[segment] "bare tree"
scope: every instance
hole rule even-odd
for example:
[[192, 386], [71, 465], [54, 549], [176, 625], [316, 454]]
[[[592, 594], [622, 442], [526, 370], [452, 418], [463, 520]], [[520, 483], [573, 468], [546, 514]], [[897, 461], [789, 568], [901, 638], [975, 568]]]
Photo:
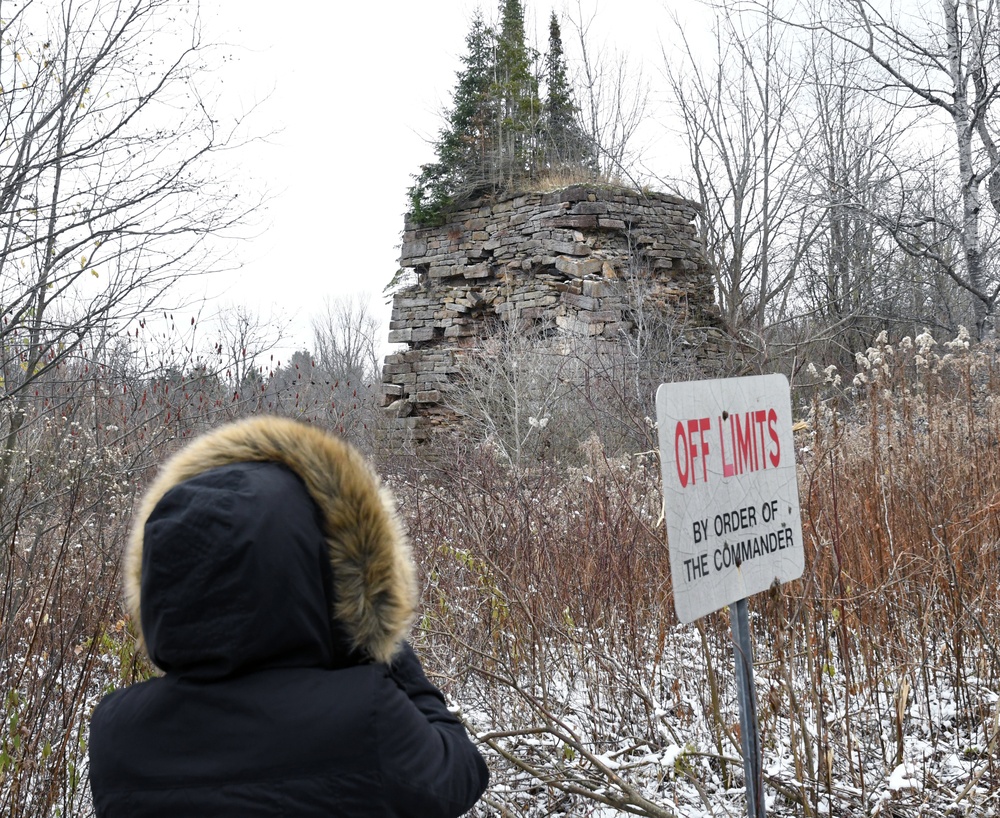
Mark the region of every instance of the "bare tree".
[[263, 384], [262, 360], [264, 355], [273, 351], [283, 338], [286, 326], [272, 315], [265, 318], [257, 311], [242, 304], [222, 306], [216, 319], [218, 339], [213, 350], [216, 361], [214, 367], [240, 394], [250, 388], [260, 389]]
[[49, 369], [81, 350], [83, 341], [108, 328], [119, 328], [155, 304], [182, 275], [210, 270], [213, 264], [208, 238], [233, 225], [253, 207], [214, 175], [212, 156], [235, 143], [234, 131], [214, 119], [200, 82], [205, 69], [196, 8], [179, 6], [166, 0], [88, 0], [69, 3], [29, 3], [5, 9], [0, 30], [0, 163], [4, 168], [0, 198], [0, 498], [9, 480], [14, 450], [26, 418], [32, 384]]
[[574, 388], [575, 378], [570, 374], [571, 360], [527, 322], [505, 317], [491, 323], [487, 336], [476, 345], [456, 357], [459, 387], [449, 390], [444, 397], [448, 406], [462, 418], [466, 434], [472, 439], [491, 446], [510, 467], [519, 468], [542, 457], [554, 438], [566, 434], [567, 397]]
[[[381, 357], [380, 353], [381, 323], [373, 311], [367, 295], [352, 294], [342, 297], [326, 297], [323, 311], [312, 319], [315, 361], [309, 361], [311, 376], [302, 382], [305, 361], [296, 368], [294, 382], [301, 384], [294, 392], [298, 403], [312, 402], [314, 416], [320, 417], [339, 433], [349, 435], [353, 443], [366, 451], [371, 449], [380, 417], [378, 405], [381, 394]], [[273, 383], [278, 386], [281, 373], [277, 373]]]
[[863, 351], [878, 332], [894, 322], [915, 318], [920, 312], [908, 297], [920, 276], [920, 264], [901, 275], [901, 252], [885, 227], [886, 213], [894, 213], [912, 195], [926, 169], [904, 144], [906, 129], [899, 113], [863, 91], [864, 81], [842, 43], [820, 31], [803, 38], [801, 58], [805, 69], [801, 112], [811, 129], [799, 135], [808, 148], [800, 152], [806, 175], [799, 197], [816, 218], [816, 230], [794, 284], [794, 309], [811, 320], [814, 334], [827, 339], [828, 352], [846, 366], [852, 364], [856, 352]]
[[760, 334], [777, 312], [782, 312], [804, 253], [818, 226], [817, 214], [810, 215], [799, 194], [806, 176], [802, 160], [803, 140], [797, 130], [796, 102], [805, 82], [803, 72], [773, 19], [734, 15], [722, 8], [715, 16], [713, 50], [710, 55], [688, 38], [678, 17], [673, 21], [683, 47], [679, 61], [665, 52], [668, 79], [681, 117], [693, 173], [694, 196], [703, 206], [702, 230], [706, 253], [716, 275], [718, 297], [724, 320], [733, 330]]
[[330, 375], [343, 380], [367, 384], [377, 381], [381, 369], [379, 353], [380, 322], [372, 312], [368, 295], [351, 294], [343, 297], [325, 297], [323, 311], [312, 319], [315, 353], [321, 367]]
[[586, 16], [579, 0], [570, 21], [576, 32], [581, 66], [576, 83], [580, 90], [580, 112], [582, 129], [589, 139], [596, 157], [598, 173], [606, 178], [627, 177], [638, 164], [640, 153], [635, 144], [636, 135], [647, 114], [649, 95], [648, 86], [640, 70], [624, 55], [593, 44], [592, 33], [598, 12]]
[[[973, 295], [977, 335], [982, 338], [1000, 294], [1000, 283], [990, 264], [990, 248], [983, 235], [994, 226], [1000, 207], [1000, 150], [996, 145], [995, 107], [1000, 95], [1000, 40], [994, 3], [985, 0], [949, 0], [912, 7], [874, 0], [821, 1], [814, 4], [804, 18], [778, 14], [770, 3], [755, 2], [747, 5], [797, 29], [822, 31], [846, 46], [850, 58], [864, 69], [864, 88], [872, 95], [903, 112], [926, 133], [926, 144], [914, 147], [928, 151], [941, 149], [948, 158], [956, 191], [953, 207], [942, 210], [907, 210], [885, 219], [885, 224], [901, 248], [912, 255], [932, 261], [960, 287]], [[961, 243], [960, 265], [948, 252], [952, 235]], [[988, 190], [992, 214], [983, 204], [983, 186]]]

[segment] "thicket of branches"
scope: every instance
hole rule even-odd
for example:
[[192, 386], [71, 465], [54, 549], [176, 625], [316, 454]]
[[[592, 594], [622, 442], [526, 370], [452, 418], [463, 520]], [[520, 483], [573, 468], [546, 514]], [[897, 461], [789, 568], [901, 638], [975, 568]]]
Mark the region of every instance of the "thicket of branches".
[[5, 2], [0, 13], [0, 352], [0, 814], [12, 816], [88, 815], [91, 811], [86, 776], [87, 727], [92, 706], [104, 692], [149, 672], [135, 656], [130, 628], [120, 607], [119, 562], [132, 505], [153, 467], [182, 441], [217, 423], [249, 413], [272, 412], [306, 418], [351, 435], [365, 449], [375, 436], [371, 360], [346, 341], [359, 336], [374, 344], [370, 313], [361, 303], [315, 328], [320, 360], [303, 351], [284, 364], [266, 356], [276, 336], [251, 310], [224, 307], [203, 341], [199, 317], [175, 322], [166, 300], [183, 277], [211, 272], [219, 260], [216, 242], [254, 213], [254, 191], [231, 184], [219, 154], [240, 147], [244, 124], [217, 119], [207, 94], [211, 51], [201, 40], [197, 4], [154, 1]]
[[[796, 416], [809, 421], [796, 438], [807, 567], [803, 578], [750, 601], [769, 815], [920, 815], [987, 815], [1000, 790], [996, 763], [999, 618], [993, 569], [999, 525], [1000, 474], [988, 449], [1000, 436], [994, 395], [1000, 358], [994, 345], [972, 346], [966, 332], [941, 347], [926, 333], [891, 346], [883, 335], [846, 370], [808, 366], [794, 396]], [[657, 816], [744, 813], [733, 658], [725, 611], [684, 627], [673, 614], [655, 451], [612, 458], [595, 437], [581, 443], [580, 465], [567, 469], [545, 462], [529, 470], [511, 470], [490, 451], [464, 451], [397, 484], [425, 580], [419, 642], [437, 679], [456, 697], [490, 758], [495, 782], [478, 814], [519, 816], [607, 814]]]
[[951, 337], [964, 324], [978, 339], [991, 335], [999, 285], [995, 252], [1000, 215], [997, 113], [1000, 73], [996, 8], [988, 2], [898, 3], [881, 0], [786, 2], [782, 0], [728, 1], [702, 4], [700, 19], [710, 22], [708, 42], [680, 19], [674, 21], [674, 48], [664, 49], [670, 89], [679, 113], [691, 172], [681, 171], [680, 189], [703, 204], [703, 242], [715, 270], [719, 304], [730, 327], [758, 352], [758, 366], [791, 371], [815, 354], [845, 366], [883, 329], [893, 338], [919, 334], [925, 326], [941, 337]]
[[135, 326], [137, 337], [83, 343], [35, 378], [23, 410], [21, 433], [8, 453], [10, 466], [0, 522], [0, 691], [0, 814], [13, 817], [92, 814], [86, 775], [87, 735], [90, 714], [98, 699], [113, 688], [147, 677], [151, 669], [135, 655], [134, 633], [122, 607], [120, 565], [132, 507], [162, 461], [184, 441], [220, 423], [259, 413], [279, 414], [317, 423], [347, 436], [362, 449], [372, 450], [378, 419], [370, 383], [351, 381], [351, 372], [320, 362], [304, 351], [268, 368], [258, 362], [267, 349], [239, 346], [252, 335], [238, 314], [232, 326], [211, 331], [201, 352], [194, 352], [197, 326], [177, 327], [170, 318]]
[[178, 10], [166, 0], [137, 0], [131, 3], [13, 3], [5, 6], [0, 26], [0, 163], [4, 167], [0, 188], [0, 503], [7, 512], [5, 490], [12, 477], [13, 460], [39, 379], [85, 346], [109, 345], [127, 323], [145, 314], [182, 276], [211, 270], [216, 261], [211, 240], [252, 213], [254, 206], [232, 189], [212, 158], [240, 141], [241, 122], [223, 124], [213, 118], [201, 81], [204, 50], [194, 9]]

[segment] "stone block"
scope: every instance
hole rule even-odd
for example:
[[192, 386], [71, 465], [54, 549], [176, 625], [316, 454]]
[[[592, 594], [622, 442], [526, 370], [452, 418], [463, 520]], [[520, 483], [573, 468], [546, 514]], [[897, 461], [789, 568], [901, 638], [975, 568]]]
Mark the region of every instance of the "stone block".
[[408, 343], [412, 341], [412, 331], [410, 328], [391, 330], [388, 334], [388, 343]]
[[462, 269], [462, 275], [468, 280], [487, 278], [491, 275], [490, 266], [484, 263], [468, 266], [467, 266]]
[[579, 321], [589, 324], [599, 323], [604, 324], [610, 322], [617, 322], [621, 317], [620, 312], [613, 310], [590, 311], [592, 312], [582, 311], [576, 315]]
[[592, 311], [597, 309], [599, 305], [598, 299], [582, 295], [578, 295], [571, 293], [563, 293], [561, 297], [561, 302], [579, 310], [583, 310]]
[[604, 324], [602, 333], [603, 337], [611, 339], [616, 339], [622, 334], [631, 332], [635, 326], [630, 322], [609, 322]]
[[609, 211], [607, 202], [582, 201], [573, 206], [570, 211], [570, 215], [606, 215]]
[[601, 272], [604, 262], [602, 259], [592, 258], [581, 259], [564, 256], [559, 256], [556, 260], [556, 269], [564, 274], [580, 278], [589, 275]]
[[404, 242], [401, 249], [401, 256], [404, 258], [412, 258], [421, 257], [427, 254], [428, 246], [426, 240], [416, 240], [409, 242]]
[[399, 419], [407, 417], [411, 415], [413, 410], [413, 405], [409, 400], [399, 399], [388, 404], [385, 408], [385, 413], [390, 417]]
[[570, 316], [556, 316], [556, 325], [567, 332], [579, 335], [590, 336], [596, 336], [601, 334], [604, 330], [604, 323], [587, 323]]
[[582, 295], [582, 281], [576, 280], [570, 280], [568, 281], [562, 281], [558, 282], [553, 285], [555, 290], [561, 293], [571, 293], [577, 295]]
[[580, 215], [578, 216], [563, 216], [543, 221], [541, 226], [551, 228], [564, 228], [571, 229], [592, 230], [598, 228], [598, 217], [591, 215]]
[[394, 300], [394, 305], [399, 307], [408, 309], [421, 308], [433, 306], [437, 303], [436, 299], [424, 297], [401, 296]]
[[557, 192], [558, 201], [565, 202], [576, 202], [585, 201], [589, 199], [590, 192], [584, 185], [574, 185]]
[[557, 255], [582, 256], [589, 256], [592, 250], [590, 246], [581, 242], [547, 242], [546, 249], [551, 253]]
[[598, 225], [601, 229], [616, 230], [626, 230], [626, 223], [621, 219], [601, 217], [598, 220]]
[[569, 205], [560, 203], [558, 206], [543, 210], [533, 212], [529, 214], [529, 221], [533, 222], [537, 222], [566, 215]]

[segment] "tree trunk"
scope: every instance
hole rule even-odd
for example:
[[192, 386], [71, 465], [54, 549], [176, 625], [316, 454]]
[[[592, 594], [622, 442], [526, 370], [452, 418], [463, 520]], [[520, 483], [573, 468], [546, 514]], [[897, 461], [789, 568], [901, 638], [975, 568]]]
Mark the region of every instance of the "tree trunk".
[[962, 203], [961, 241], [966, 267], [966, 278], [973, 298], [977, 341], [983, 338], [993, 303], [985, 291], [982, 252], [980, 244], [980, 220], [981, 200], [979, 187], [981, 182], [973, 167], [973, 144], [974, 117], [969, 107], [968, 98], [969, 76], [963, 67], [961, 34], [958, 17], [958, 3], [953, 0], [943, 0], [950, 80], [952, 84], [954, 104], [951, 112], [955, 128], [958, 153]]

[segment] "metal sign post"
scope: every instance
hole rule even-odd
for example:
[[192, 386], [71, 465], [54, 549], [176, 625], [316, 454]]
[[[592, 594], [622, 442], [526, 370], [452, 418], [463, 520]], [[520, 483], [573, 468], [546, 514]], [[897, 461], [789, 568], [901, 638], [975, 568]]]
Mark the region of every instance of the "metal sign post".
[[764, 818], [763, 779], [747, 603], [748, 596], [769, 589], [774, 582], [797, 580], [805, 568], [799, 509], [789, 383], [782, 375], [661, 384], [656, 397], [664, 505], [675, 606], [679, 620], [687, 623], [730, 604], [749, 818]]
[[749, 629], [748, 606], [745, 598], [730, 605], [738, 701], [740, 716], [741, 742], [746, 786], [748, 818], [765, 818], [765, 807], [763, 793], [763, 762], [760, 746], [753, 664], [752, 647]]

